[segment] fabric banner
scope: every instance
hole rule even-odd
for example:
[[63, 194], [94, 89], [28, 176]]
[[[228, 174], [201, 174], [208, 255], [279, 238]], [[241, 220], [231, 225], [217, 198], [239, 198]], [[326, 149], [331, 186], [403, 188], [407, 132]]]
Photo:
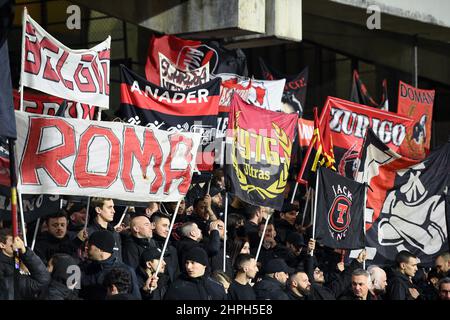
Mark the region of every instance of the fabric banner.
[[361, 149], [365, 134], [368, 128], [372, 128], [377, 136], [386, 144], [395, 151], [398, 151], [402, 145], [406, 143], [406, 135], [408, 128], [412, 126], [412, 119], [398, 114], [377, 109], [332, 97], [329, 97], [326, 102], [321, 115], [320, 124], [325, 142], [330, 135], [326, 134], [327, 130], [331, 131], [331, 136], [333, 143], [333, 147], [336, 163], [336, 168], [340, 174], [349, 178], [353, 178], [357, 167], [355, 162]]
[[202, 134], [201, 148], [197, 157], [197, 166], [200, 171], [211, 171], [214, 163], [214, 144], [216, 133], [220, 83], [220, 79], [216, 79], [202, 85], [183, 91], [173, 91], [154, 85], [125, 67], [121, 65], [121, 103], [119, 113], [120, 117], [129, 123], [176, 132], [197, 132]]
[[[10, 169], [9, 148], [8, 143], [6, 139], [6, 138], [0, 136], [0, 194], [3, 194], [11, 192], [8, 188], [11, 186], [10, 175]], [[7, 188], [1, 188], [3, 187], [7, 187]]]
[[176, 133], [113, 122], [103, 122], [36, 115], [16, 111], [16, 122], [18, 130], [17, 147], [20, 177], [18, 186], [23, 194], [58, 194], [107, 197], [124, 200], [137, 201], [177, 201], [185, 195], [189, 188], [195, 163], [195, 156], [202, 136], [197, 133]]
[[306, 120], [302, 118], [298, 118], [298, 129], [299, 143], [300, 147], [304, 148], [309, 146], [314, 132], [314, 121], [310, 120]]
[[[25, 222], [28, 223], [37, 220], [38, 218], [47, 216], [60, 210], [60, 196], [56, 195], [23, 195], [23, 202], [22, 206], [24, 211], [23, 213]], [[11, 221], [11, 198], [0, 195], [0, 220]]]
[[169, 90], [176, 91], [185, 90], [205, 83], [210, 80], [209, 67], [209, 62], [199, 68], [187, 71], [182, 70], [177, 67], [170, 59], [166, 57], [161, 53], [159, 54], [160, 86]]
[[399, 152], [403, 155], [415, 159], [422, 160], [429, 153], [431, 137], [431, 130], [435, 90], [425, 90], [416, 88], [401, 81], [400, 80], [399, 85], [398, 104], [397, 113], [409, 117], [413, 119], [414, 125], [407, 130], [406, 142], [401, 148]]
[[207, 43], [196, 40], [190, 40], [184, 39], [171, 35], [164, 35], [160, 37], [152, 36], [149, 43], [147, 60], [145, 68], [146, 77], [148, 81], [160, 86], [164, 86], [160, 81], [161, 68], [160, 70], [160, 58], [159, 54], [161, 54], [174, 63], [179, 70], [189, 71], [197, 69], [209, 64], [209, 74], [228, 73], [233, 73], [247, 75], [247, 65], [245, 55], [241, 49], [230, 50], [223, 48], [217, 41], [212, 41]]
[[351, 92], [350, 101], [353, 102], [388, 111], [389, 109], [389, 105], [387, 93], [388, 92], [387, 87], [387, 83], [386, 79], [383, 80], [382, 85], [382, 91], [383, 89], [382, 97], [380, 103], [378, 103], [370, 96], [364, 83], [360, 79], [358, 71], [354, 69], [353, 76], [353, 80]]
[[234, 95], [232, 102], [227, 140], [227, 148], [229, 147], [227, 154], [231, 159], [227, 159], [226, 174], [230, 191], [244, 201], [251, 204], [271, 207], [280, 210], [284, 200], [284, 192], [288, 179], [293, 140], [298, 116], [294, 114], [286, 114], [264, 110], [247, 104], [238, 95]]
[[346, 178], [336, 173], [329, 169], [323, 167], [318, 169], [319, 181], [317, 192], [317, 204], [315, 222], [315, 239], [320, 243], [331, 248], [352, 249], [365, 248], [364, 223], [364, 211], [365, 185]]
[[[37, 114], [50, 115], [55, 116], [61, 111], [60, 108], [63, 104], [65, 100], [61, 98], [41, 93], [37, 93], [26, 91], [25, 90], [23, 100], [24, 112], [27, 112]], [[63, 116], [67, 118], [89, 119], [94, 120], [96, 107], [81, 103], [71, 101], [67, 101], [67, 108], [63, 112]], [[20, 109], [20, 93], [16, 90], [13, 93], [15, 111]]]
[[10, 69], [9, 57], [7, 41], [5, 40], [0, 43], [0, 66], [2, 66], [2, 70], [0, 73], [0, 136], [15, 139], [16, 137], [16, 130], [14, 118], [14, 113], [12, 93], [12, 87]]
[[264, 62], [261, 57], [259, 60], [263, 76], [266, 80], [286, 79], [286, 83], [283, 91], [282, 100], [282, 112], [288, 113], [297, 112], [300, 118], [303, 116], [306, 98], [307, 87], [308, 79], [308, 67], [304, 68], [299, 74], [291, 75], [285, 75], [280, 73], [272, 68], [269, 68]]
[[109, 109], [110, 61], [110, 36], [103, 42], [90, 49], [72, 50], [61, 43], [48, 33], [35, 21], [28, 15], [26, 15], [26, 31], [23, 36], [25, 41], [24, 64], [24, 72], [21, 76], [22, 85], [65, 99], [91, 105], [96, 105], [104, 109]]
[[416, 255], [425, 266], [434, 266], [435, 259], [440, 252], [448, 252], [448, 238], [446, 221], [449, 217], [445, 202], [446, 191], [450, 169], [450, 142], [431, 153], [426, 159], [421, 162], [404, 157], [395, 152], [380, 140], [373, 132], [369, 129], [361, 155], [361, 163], [356, 178], [357, 182], [364, 182], [369, 185], [365, 216], [367, 235], [367, 246], [376, 249], [375, 263], [392, 263], [398, 251], [407, 250]]

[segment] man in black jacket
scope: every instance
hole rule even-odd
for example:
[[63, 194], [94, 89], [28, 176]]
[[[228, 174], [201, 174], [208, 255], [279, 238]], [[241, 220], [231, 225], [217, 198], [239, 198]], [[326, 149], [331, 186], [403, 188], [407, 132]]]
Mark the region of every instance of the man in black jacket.
[[265, 274], [261, 281], [257, 282], [254, 286], [255, 293], [258, 300], [290, 300], [286, 290], [286, 282], [289, 276], [294, 270], [288, 267], [283, 259], [272, 259], [264, 266], [264, 270]]
[[287, 282], [288, 295], [291, 300], [310, 300], [309, 296], [311, 289], [311, 283], [309, 282], [308, 275], [303, 271], [299, 270], [291, 274]]
[[78, 249], [82, 246], [84, 237], [83, 236], [83, 231], [79, 231], [77, 236], [71, 238], [67, 232], [68, 220], [66, 213], [63, 211], [58, 211], [46, 217], [46, 223], [49, 230], [42, 233], [37, 237], [34, 251], [41, 259], [46, 264], [53, 255], [57, 253], [62, 253], [67, 254], [77, 259], [78, 259]]
[[148, 217], [143, 215], [132, 217], [130, 224], [130, 228], [131, 234], [124, 237], [122, 252], [123, 262], [130, 266], [131, 268], [136, 269], [139, 265], [140, 257], [143, 251], [151, 247], [156, 247], [156, 242], [152, 238], [154, 225], [150, 221]]
[[174, 283], [170, 285], [164, 299], [167, 300], [226, 300], [227, 296], [223, 286], [205, 274], [208, 258], [207, 253], [202, 248], [196, 247], [190, 250], [186, 256], [186, 273], [183, 273]]
[[417, 289], [414, 285], [411, 280], [414, 276], [417, 270], [417, 259], [414, 255], [407, 251], [400, 251], [397, 255], [395, 260], [396, 264], [396, 268], [390, 275], [388, 279], [387, 294], [387, 298], [390, 300], [414, 300], [418, 298], [420, 294]]
[[91, 234], [88, 240], [88, 255], [89, 259], [80, 265], [81, 273], [81, 286], [80, 297], [89, 300], [104, 300], [107, 295], [107, 288], [103, 286], [103, 281], [106, 275], [111, 269], [120, 268], [128, 272], [130, 276], [132, 284], [131, 287], [132, 288], [131, 293], [135, 299], [141, 299], [136, 276], [135, 271], [125, 264], [119, 261], [117, 257], [113, 255], [115, 243], [115, 240], [111, 232], [105, 230], [101, 231], [97, 231]]
[[[36, 299], [41, 292], [50, 282], [50, 275], [40, 258], [29, 249], [25, 247], [23, 241], [18, 237], [13, 239], [11, 230], [7, 229], [0, 229], [0, 289], [0, 300], [27, 299]], [[14, 251], [19, 250], [20, 260], [28, 270], [29, 275], [23, 274], [18, 275], [18, 285], [14, 287]], [[14, 288], [18, 288], [18, 292], [14, 292]]]
[[254, 279], [258, 271], [258, 269], [255, 258], [249, 254], [240, 254], [236, 259], [235, 266], [236, 274], [235, 278], [230, 285], [228, 291], [228, 295], [231, 300], [256, 300], [256, 296], [253, 287], [248, 283], [253, 279]]
[[298, 212], [297, 208], [288, 202], [286, 202], [283, 206], [280, 212], [280, 219], [275, 221], [275, 226], [277, 233], [276, 241], [284, 245], [286, 244], [286, 240], [290, 233], [298, 231], [295, 227], [295, 223]]
[[89, 212], [94, 217], [91, 224], [90, 224], [87, 229], [89, 237], [93, 232], [106, 230], [110, 231], [113, 236], [115, 240], [114, 251], [114, 255], [117, 257], [118, 261], [122, 262], [122, 246], [120, 234], [116, 232], [112, 223], [114, 219], [115, 210], [114, 209], [114, 203], [113, 199], [109, 198], [103, 198], [95, 197], [91, 199], [91, 204]]
[[130, 292], [132, 283], [131, 282], [131, 277], [129, 273], [125, 270], [120, 268], [113, 268], [106, 274], [103, 281], [103, 285], [107, 290], [107, 295], [106, 300], [136, 300]]
[[370, 275], [368, 271], [361, 269], [357, 269], [352, 272], [351, 282], [352, 284], [351, 291], [344, 295], [340, 297], [340, 300], [377, 300], [377, 298], [371, 293], [369, 289], [371, 284], [370, 279]]
[[136, 271], [136, 273], [141, 294], [143, 300], [162, 300], [167, 290], [169, 279], [166, 270], [166, 264], [163, 258], [157, 277], [155, 273], [161, 256], [162, 251], [155, 247], [151, 247], [142, 252], [140, 259], [140, 264]]

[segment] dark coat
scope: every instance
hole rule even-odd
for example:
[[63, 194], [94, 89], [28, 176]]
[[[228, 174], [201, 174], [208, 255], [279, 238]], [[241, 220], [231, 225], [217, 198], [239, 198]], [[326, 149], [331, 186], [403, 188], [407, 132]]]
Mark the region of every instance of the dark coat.
[[48, 287], [44, 296], [41, 296], [41, 299], [48, 300], [81, 300], [78, 296], [78, 290], [72, 290], [68, 288], [66, 284], [59, 282], [60, 281], [51, 280], [51, 281]]
[[[45, 266], [39, 257], [27, 247], [25, 254], [19, 256], [24, 265], [28, 268], [30, 275], [26, 275], [20, 274], [19, 277], [18, 286], [19, 292], [15, 294], [17, 299], [36, 299], [50, 282], [51, 277]], [[5, 255], [0, 252], [0, 300], [14, 300], [14, 266], [14, 259]]]
[[[211, 272], [213, 272], [217, 270], [219, 271], [223, 271], [223, 269], [224, 241], [222, 239], [220, 242], [220, 248], [217, 254], [209, 258], [209, 262], [211, 267]], [[233, 278], [234, 274], [233, 267], [231, 262], [231, 258], [227, 255], [226, 257], [225, 264], [226, 271], [224, 272], [231, 278]]]
[[260, 237], [258, 233], [258, 225], [252, 222], [253, 221], [246, 220], [244, 224], [244, 229], [247, 236], [249, 240], [250, 247], [255, 250], [257, 250], [258, 244], [259, 246]]
[[60, 239], [55, 237], [48, 232], [45, 232], [37, 237], [35, 246], [34, 251], [41, 259], [46, 265], [50, 259], [54, 254], [58, 253], [62, 253], [67, 254], [73, 257], [78, 259], [78, 249], [82, 247], [83, 242], [77, 237], [71, 239], [68, 234], [64, 238]]
[[228, 290], [228, 296], [230, 300], [256, 300], [256, 297], [255, 292], [253, 288], [250, 284], [243, 285], [233, 280]]
[[227, 300], [227, 296], [223, 286], [208, 276], [204, 276], [196, 278], [192, 278], [185, 274], [182, 274], [175, 282], [170, 285], [166, 294], [164, 298], [166, 300]]
[[287, 291], [287, 294], [290, 300], [313, 300], [308, 297], [310, 296], [299, 296], [291, 290], [289, 288]]
[[416, 288], [412, 282], [410, 282], [409, 277], [403, 274], [396, 270], [393, 270], [388, 279], [387, 293], [386, 296], [388, 300], [415, 300], [412, 296], [409, 291], [410, 288]]
[[[177, 250], [172, 244], [171, 246], [171, 241], [169, 240], [164, 257], [164, 261], [166, 262], [166, 269], [171, 281], [173, 282], [177, 278], [180, 273], [179, 263], [178, 258]], [[154, 240], [157, 247], [158, 248], [162, 250], [164, 246], [165, 238], [162, 237], [156, 234], [153, 234], [153, 240]]]
[[122, 262], [123, 261], [122, 254], [122, 246], [121, 235], [117, 232], [114, 229], [113, 225], [109, 222], [107, 228], [105, 229], [97, 223], [95, 219], [94, 219], [92, 223], [87, 227], [88, 235], [90, 236], [93, 232], [98, 231], [102, 231], [106, 230], [111, 231], [113, 235], [115, 240], [114, 252], [114, 256], [118, 258], [118, 261]]
[[[360, 300], [360, 299], [356, 297], [352, 291], [350, 291], [340, 297], [339, 300]], [[367, 300], [380, 300], [375, 296], [374, 296], [369, 290], [366, 301]]]
[[[220, 235], [217, 230], [213, 230], [210, 235], [209, 239], [201, 242], [196, 241], [190, 238], [183, 237], [176, 243], [176, 247], [178, 256], [180, 270], [184, 271], [185, 267], [185, 257], [188, 252], [195, 247], [200, 247], [205, 250], [210, 258], [215, 256], [219, 254], [220, 250]], [[210, 268], [207, 269], [210, 270]]]
[[264, 276], [262, 280], [258, 282], [254, 285], [254, 289], [257, 300], [290, 300], [287, 294], [286, 290], [285, 285], [282, 284], [277, 280], [267, 276]]
[[103, 285], [104, 277], [114, 268], [118, 268], [123, 269], [130, 273], [131, 276], [132, 286], [131, 292], [136, 299], [141, 299], [141, 297], [136, 276], [135, 271], [125, 264], [119, 261], [113, 254], [111, 257], [103, 261], [85, 261], [80, 265], [81, 273], [81, 286], [80, 297], [87, 300], [104, 300], [107, 295], [107, 289]]
[[138, 267], [136, 270], [136, 274], [141, 294], [143, 300], [163, 300], [168, 288], [169, 278], [167, 274], [159, 274], [158, 278], [158, 284], [156, 289], [151, 292], [146, 291], [142, 289], [144, 286], [148, 278], [148, 275], [142, 267]]
[[283, 219], [282, 219], [275, 221], [275, 227], [277, 234], [276, 238], [275, 239], [277, 242], [285, 245], [286, 244], [286, 240], [290, 233], [294, 232], [298, 232], [297, 231], [294, 225], [292, 225], [287, 221]]
[[135, 270], [139, 266], [140, 262], [140, 257], [142, 253], [147, 249], [151, 247], [156, 247], [156, 242], [152, 239], [141, 238], [137, 238], [131, 235], [128, 235], [123, 238], [122, 250], [122, 254], [123, 262]]

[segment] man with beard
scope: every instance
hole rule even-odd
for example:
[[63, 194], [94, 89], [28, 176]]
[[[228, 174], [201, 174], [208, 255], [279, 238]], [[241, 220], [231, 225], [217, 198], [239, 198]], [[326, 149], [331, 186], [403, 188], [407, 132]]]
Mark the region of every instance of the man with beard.
[[286, 290], [286, 283], [290, 273], [291, 273], [295, 270], [289, 268], [283, 259], [273, 259], [269, 261], [268, 260], [267, 264], [263, 265], [263, 269], [265, 274], [261, 281], [257, 282], [254, 287], [255, 292], [257, 300], [290, 300]]
[[152, 224], [147, 216], [142, 215], [132, 217], [130, 223], [130, 229], [131, 233], [128, 237], [124, 237], [122, 253], [124, 263], [125, 263], [134, 269], [138, 267], [139, 265], [140, 256], [144, 250], [150, 247], [156, 247], [156, 243], [152, 238], [154, 225]]
[[435, 261], [435, 265], [437, 272], [438, 273], [440, 277], [450, 277], [450, 253], [448, 252], [444, 252], [437, 257]]
[[194, 200], [194, 209], [193, 214], [189, 216], [188, 220], [196, 223], [198, 227], [203, 231], [203, 235], [207, 235], [209, 230], [209, 226], [210, 222], [217, 220], [217, 216], [214, 213], [211, 208], [211, 195], [207, 195], [202, 198], [198, 198]]
[[387, 283], [387, 279], [386, 272], [382, 269], [376, 265], [372, 265], [368, 267], [367, 271], [369, 272], [371, 281], [371, 288], [370, 290], [373, 295], [379, 299], [383, 299], [384, 296], [386, 292]]
[[291, 300], [309, 300], [309, 296], [311, 288], [311, 284], [309, 281], [307, 274], [303, 271], [297, 271], [290, 275], [287, 281], [288, 295]]
[[258, 269], [255, 258], [249, 254], [240, 254], [236, 259], [235, 266], [236, 274], [235, 278], [230, 285], [228, 292], [228, 295], [231, 300], [256, 300], [256, 296], [252, 286], [250, 285], [250, 281], [255, 278], [258, 271]]
[[70, 238], [67, 231], [68, 223], [68, 219], [66, 213], [62, 211], [58, 211], [46, 217], [45, 221], [47, 226], [48, 230], [42, 233], [37, 237], [34, 251], [46, 265], [54, 254], [61, 253], [65, 253], [77, 259], [77, 250], [82, 246], [83, 242], [86, 238], [86, 234], [81, 230], [79, 231], [77, 236], [73, 239]]
[[211, 186], [209, 194], [211, 198], [211, 208], [217, 218], [219, 218], [223, 216], [224, 212], [224, 200], [223, 202], [222, 192], [219, 188], [215, 186]]
[[151, 247], [143, 251], [140, 258], [140, 264], [136, 270], [137, 279], [143, 300], [162, 300], [167, 290], [169, 278], [165, 271], [166, 269], [166, 264], [163, 258], [160, 269], [157, 276], [155, 273], [162, 253], [160, 249]]
[[70, 202], [65, 210], [68, 212], [69, 220], [68, 231], [75, 232], [79, 233], [78, 232], [84, 228], [86, 222], [87, 214], [86, 206], [85, 204]]

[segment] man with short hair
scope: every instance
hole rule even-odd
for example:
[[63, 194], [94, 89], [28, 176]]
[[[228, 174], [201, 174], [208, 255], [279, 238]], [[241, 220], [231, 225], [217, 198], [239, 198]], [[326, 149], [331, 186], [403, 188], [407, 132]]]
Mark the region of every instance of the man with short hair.
[[[161, 250], [163, 249], [166, 238], [169, 237], [170, 222], [170, 216], [167, 215], [160, 212], [157, 212], [152, 215], [151, 219], [150, 219], [154, 226], [153, 233], [153, 239], [156, 243], [156, 247]], [[172, 245], [170, 239], [166, 249], [167, 255], [165, 259], [167, 271], [171, 281], [173, 282], [176, 278], [180, 272], [177, 252], [176, 248]]]
[[258, 234], [259, 229], [258, 227], [263, 219], [263, 210], [261, 206], [249, 205], [249, 204], [245, 207], [246, 211], [247, 219], [244, 224], [244, 228], [249, 240], [250, 246], [252, 248], [257, 248], [259, 243], [260, 238]]
[[66, 210], [68, 214], [69, 220], [68, 231], [75, 232], [77, 233], [83, 229], [86, 223], [87, 213], [86, 206], [85, 204], [70, 202], [66, 208]]
[[135, 300], [134, 296], [130, 294], [131, 284], [131, 279], [130, 275], [126, 270], [118, 268], [113, 268], [106, 274], [103, 281], [103, 285], [107, 290], [107, 295], [106, 300]]
[[290, 233], [298, 231], [295, 227], [295, 223], [298, 212], [297, 208], [293, 206], [290, 202], [285, 202], [280, 213], [280, 219], [275, 221], [275, 227], [277, 231], [277, 235], [276, 239], [278, 243], [285, 245], [288, 237]]
[[222, 217], [224, 213], [224, 203], [221, 191], [221, 189], [215, 186], [211, 186], [209, 194], [211, 198], [211, 209], [218, 218]]
[[376, 265], [372, 265], [368, 267], [367, 271], [369, 272], [371, 280], [371, 288], [370, 290], [373, 295], [379, 299], [383, 298], [386, 292], [387, 283], [387, 279], [386, 272], [382, 269]]
[[80, 230], [77, 237], [71, 239], [68, 234], [67, 230], [69, 221], [65, 212], [63, 211], [58, 211], [44, 218], [48, 229], [37, 236], [34, 251], [41, 259], [46, 264], [55, 253], [64, 253], [78, 259], [77, 251], [82, 245], [86, 235], [83, 235], [83, 230]]
[[202, 198], [198, 198], [194, 200], [194, 210], [192, 215], [188, 216], [188, 221], [194, 221], [202, 231], [204, 236], [208, 234], [210, 222], [214, 221], [218, 219], [214, 212], [212, 211], [211, 204], [211, 195], [207, 195]]
[[[36, 299], [45, 287], [50, 283], [51, 277], [45, 266], [41, 260], [33, 251], [26, 247], [20, 237], [13, 238], [11, 229], [0, 229], [0, 300], [29, 299]], [[28, 274], [19, 273], [17, 286], [14, 286], [14, 274], [15, 270], [14, 251], [18, 250], [20, 260], [27, 269]], [[16, 287], [19, 292], [13, 292]]]
[[437, 257], [435, 261], [436, 270], [441, 277], [449, 277], [450, 275], [450, 253], [448, 252], [444, 252]]
[[303, 271], [297, 271], [291, 274], [287, 282], [288, 295], [291, 300], [309, 300], [309, 296], [311, 289], [311, 283], [309, 282], [308, 275]]
[[121, 262], [122, 260], [122, 244], [120, 234], [116, 232], [112, 224], [114, 217], [115, 212], [113, 199], [107, 198], [95, 197], [91, 199], [90, 212], [94, 217], [87, 229], [89, 237], [93, 232], [98, 231], [107, 230], [111, 232], [115, 240], [114, 253]]
[[185, 270], [175, 282], [170, 285], [164, 299], [167, 300], [226, 300], [227, 296], [223, 286], [205, 274], [206, 268], [208, 264], [208, 257], [206, 251], [199, 247], [194, 247], [186, 254]]
[[420, 294], [417, 289], [412, 282], [412, 278], [413, 278], [418, 268], [417, 267], [418, 262], [416, 256], [405, 250], [398, 253], [395, 259], [396, 264], [396, 268], [388, 280], [387, 293], [387, 298], [390, 300], [414, 300], [418, 298]]
[[[289, 254], [289, 250], [283, 245], [278, 243], [276, 240], [277, 233], [272, 219], [270, 219], [267, 225], [266, 232], [265, 232], [259, 257], [259, 261], [261, 262], [261, 266], [267, 264], [269, 260], [280, 258], [286, 260]], [[259, 225], [258, 237], [261, 238], [263, 235], [265, 220], [263, 220]], [[252, 254], [256, 255], [256, 253], [258, 246], [251, 249]]]
[[140, 264], [136, 271], [139, 286], [143, 300], [162, 300], [167, 290], [169, 279], [166, 270], [166, 262], [162, 259], [158, 275], [156, 275], [157, 267], [161, 257], [161, 250], [155, 247], [151, 247], [142, 252], [140, 259]]
[[440, 279], [438, 283], [439, 295], [439, 299], [441, 300], [445, 300], [449, 301], [450, 299], [450, 277], [447, 277]]
[[257, 263], [255, 259], [252, 255], [248, 254], [239, 254], [236, 259], [234, 267], [236, 271], [236, 275], [230, 286], [228, 290], [228, 295], [231, 300], [256, 300], [256, 296], [253, 288], [250, 284], [250, 281], [255, 278], [258, 271]]
[[351, 285], [351, 293], [340, 297], [339, 300], [377, 300], [377, 298], [371, 294], [370, 290], [371, 282], [370, 275], [368, 271], [361, 269], [357, 269], [352, 272]]
[[154, 224], [151, 223], [148, 217], [144, 215], [138, 216], [132, 216], [130, 223], [130, 229], [131, 235], [124, 237], [122, 252], [123, 258], [124, 263], [125, 263], [134, 269], [136, 269], [139, 265], [140, 256], [144, 250], [150, 247], [156, 247], [156, 242], [152, 239]]
[[263, 265], [263, 269], [265, 274], [261, 281], [257, 282], [254, 286], [254, 288], [257, 300], [291, 300], [287, 294], [286, 289], [286, 282], [289, 276], [294, 270], [288, 267], [283, 259], [273, 259], [268, 261], [266, 265]]
[[113, 254], [114, 252], [115, 240], [112, 232], [105, 230], [93, 232], [89, 237], [88, 242], [88, 260], [80, 264], [81, 274], [81, 286], [80, 297], [89, 300], [102, 300], [106, 298], [107, 294], [107, 290], [103, 285], [103, 281], [107, 273], [114, 268], [119, 268], [124, 270], [130, 274], [131, 282], [131, 293], [134, 297], [134, 299], [141, 299], [136, 276], [134, 270], [125, 264], [119, 261], [118, 257]]

